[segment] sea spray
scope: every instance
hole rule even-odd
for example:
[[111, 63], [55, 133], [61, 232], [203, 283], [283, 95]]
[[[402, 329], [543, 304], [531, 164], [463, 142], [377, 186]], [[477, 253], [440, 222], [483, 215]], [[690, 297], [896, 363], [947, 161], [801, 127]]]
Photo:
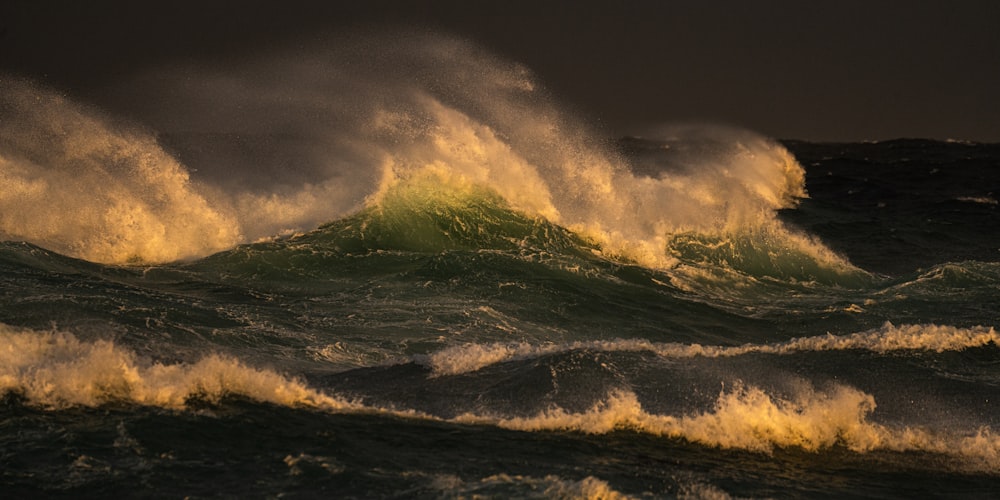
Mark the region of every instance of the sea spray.
[[[404, 31], [390, 40], [371, 35], [308, 43], [312, 50], [276, 48], [255, 58], [220, 67], [190, 65], [156, 69], [123, 80], [117, 91], [159, 98], [137, 100], [139, 111], [187, 165], [198, 172], [196, 178], [217, 193], [212, 204], [233, 211], [245, 240], [252, 241], [290, 232], [302, 232], [383, 202], [390, 186], [432, 176], [446, 188], [463, 189], [471, 183], [496, 193], [514, 210], [563, 226], [596, 243], [606, 257], [662, 269], [709, 260], [753, 275], [787, 254], [801, 256], [807, 265], [764, 272], [806, 281], [830, 268], [836, 274], [855, 270], [820, 243], [786, 228], [775, 216], [775, 210], [792, 207], [804, 193], [802, 169], [781, 145], [749, 132], [720, 128], [652, 130], [648, 140], [671, 150], [667, 158], [655, 153], [635, 160], [609, 144], [579, 118], [563, 110], [526, 68], [495, 56], [460, 38]], [[746, 241], [756, 252], [692, 253], [690, 242], [707, 238], [735, 244]]]
[[[456, 38], [419, 34], [370, 54], [353, 42], [298, 55], [278, 51], [232, 69], [187, 67], [137, 76], [123, 92], [155, 92], [157, 99], [139, 99], [141, 105], [170, 102], [145, 114], [184, 163], [175, 160], [147, 133], [114, 123], [52, 91], [14, 79], [4, 101], [10, 116], [0, 153], [1, 171], [11, 189], [2, 196], [8, 206], [1, 229], [8, 239], [22, 239], [78, 257], [103, 262], [160, 262], [202, 256], [235, 244], [305, 231], [364, 209], [394, 203], [385, 196], [401, 183], [461, 191], [474, 187], [497, 194], [512, 210], [565, 227], [594, 243], [606, 257], [660, 269], [707, 262], [742, 272], [810, 280], [832, 268], [835, 276], [854, 269], [819, 243], [785, 228], [774, 214], [804, 195], [802, 169], [782, 146], [748, 132], [720, 129], [663, 133], [665, 150], [698, 144], [689, 154], [647, 155], [634, 161], [607, 144], [577, 118], [560, 110], [529, 72]], [[788, 263], [787, 254], [803, 261]], [[250, 147], [254, 156], [239, 154]]]
[[187, 170], [161, 148], [152, 136], [134, 128], [114, 124], [100, 114], [36, 84], [21, 79], [0, 77], [0, 115], [0, 196], [0, 239], [25, 240], [59, 252], [97, 262], [161, 262], [197, 257], [230, 247], [242, 239], [240, 231], [229, 211], [211, 203], [190, 179]]

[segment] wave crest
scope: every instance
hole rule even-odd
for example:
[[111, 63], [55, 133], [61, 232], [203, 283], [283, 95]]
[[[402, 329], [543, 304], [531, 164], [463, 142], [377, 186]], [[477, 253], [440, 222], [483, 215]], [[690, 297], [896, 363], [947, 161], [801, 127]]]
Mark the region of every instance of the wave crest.
[[466, 344], [449, 347], [420, 359], [431, 367], [433, 376], [455, 375], [472, 372], [497, 363], [532, 358], [576, 350], [588, 350], [612, 352], [649, 352], [668, 359], [700, 357], [730, 357], [751, 354], [766, 354], [785, 355], [802, 352], [860, 349], [881, 353], [903, 350], [921, 350], [938, 352], [962, 350], [1000, 343], [1000, 337], [993, 327], [962, 328], [945, 325], [906, 325], [896, 326], [888, 322], [878, 329], [846, 335], [825, 335], [795, 338], [784, 342], [769, 344], [746, 344], [738, 346], [716, 346], [696, 344], [657, 343], [644, 339], [629, 339], [580, 341], [563, 344], [536, 345], [525, 343]]
[[1000, 465], [1000, 437], [987, 427], [965, 434], [915, 427], [893, 427], [868, 420], [876, 405], [874, 397], [854, 388], [838, 385], [822, 391], [803, 384], [789, 397], [774, 396], [757, 387], [741, 386], [720, 393], [712, 409], [681, 416], [648, 413], [632, 391], [618, 388], [584, 411], [576, 412], [553, 406], [534, 415], [518, 416], [464, 413], [450, 419], [404, 409], [388, 409], [351, 402], [310, 387], [305, 382], [268, 370], [249, 367], [236, 359], [212, 354], [192, 363], [167, 364], [139, 358], [131, 351], [106, 340], [81, 341], [69, 333], [21, 330], [0, 324], [0, 394], [15, 393], [31, 404], [52, 409], [122, 402], [183, 410], [192, 399], [215, 402], [232, 395], [272, 404], [334, 412], [366, 412], [462, 424], [487, 425], [528, 432], [565, 430], [597, 434], [626, 430], [679, 439], [709, 446], [772, 453], [775, 448], [798, 448], [813, 452], [841, 445], [857, 453], [879, 450], [928, 452], [961, 459], [974, 468], [994, 470]]
[[797, 448], [812, 452], [842, 446], [858, 453], [882, 450], [899, 452], [910, 451], [928, 452], [957, 458], [973, 469], [995, 470], [1000, 464], [1000, 438], [988, 428], [981, 428], [967, 435], [936, 431], [918, 427], [892, 427], [870, 421], [868, 417], [877, 407], [871, 395], [847, 386], [837, 386], [825, 391], [803, 386], [792, 398], [776, 398], [757, 387], [741, 387], [721, 392], [713, 408], [704, 412], [683, 416], [657, 415], [645, 411], [635, 394], [626, 390], [614, 391], [585, 412], [572, 412], [556, 407], [525, 417], [507, 417], [467, 414], [457, 417], [456, 421], [475, 424], [488, 424], [519, 431], [573, 431], [597, 434], [626, 430], [684, 440], [713, 447], [739, 449], [770, 454], [777, 448]]
[[106, 340], [85, 342], [68, 333], [19, 330], [0, 324], [0, 393], [16, 393], [32, 404], [53, 408], [76, 406], [97, 406], [110, 402], [123, 402], [169, 408], [182, 408], [192, 399], [215, 401], [230, 395], [242, 396], [258, 401], [289, 406], [302, 406], [328, 410], [352, 409], [352, 403], [318, 392], [297, 379], [291, 379], [271, 370], [252, 368], [233, 358], [215, 354], [209, 355], [193, 363], [167, 364], [139, 358], [131, 351]]

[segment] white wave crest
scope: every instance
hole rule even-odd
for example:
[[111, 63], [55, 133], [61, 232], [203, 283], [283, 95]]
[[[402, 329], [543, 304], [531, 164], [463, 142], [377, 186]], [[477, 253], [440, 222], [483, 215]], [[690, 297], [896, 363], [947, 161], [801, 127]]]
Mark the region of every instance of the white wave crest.
[[878, 329], [846, 335], [826, 335], [797, 338], [785, 342], [770, 344], [746, 344], [739, 346], [710, 346], [698, 344], [656, 343], [643, 339], [627, 339], [582, 341], [560, 344], [537, 345], [526, 343], [463, 344], [443, 349], [418, 360], [431, 368], [433, 376], [455, 375], [472, 372], [496, 363], [526, 359], [576, 350], [590, 350], [610, 352], [650, 352], [665, 358], [718, 357], [731, 357], [754, 353], [784, 355], [799, 352], [859, 349], [882, 353], [901, 350], [921, 350], [939, 352], [960, 350], [984, 346], [991, 343], [997, 344], [1000, 339], [994, 327], [962, 328], [944, 325], [925, 324], [895, 326], [888, 322]]
[[[630, 390], [616, 390], [584, 412], [572, 412], [555, 406], [534, 415], [520, 416], [466, 413], [450, 419], [409, 410], [366, 406], [317, 390], [300, 380], [270, 370], [250, 367], [235, 358], [210, 354], [193, 363], [166, 364], [145, 359], [109, 340], [82, 341], [67, 332], [22, 330], [0, 324], [0, 394], [16, 393], [31, 405], [53, 409], [121, 402], [183, 410], [192, 399], [214, 401], [233, 395], [265, 403], [337, 413], [362, 412], [472, 425], [487, 425], [528, 432], [566, 430], [597, 434], [626, 430], [679, 439], [710, 446], [770, 453], [776, 448], [794, 447], [812, 452], [840, 445], [858, 453], [876, 450], [928, 452], [963, 459], [973, 468], [995, 471], [1000, 467], [1000, 435], [985, 427], [963, 434], [954, 431], [916, 427], [893, 427], [869, 421], [868, 417], [876, 408], [874, 397], [851, 387], [839, 386], [823, 391], [803, 386], [790, 398], [775, 397], [756, 387], [740, 387], [721, 393], [712, 409], [682, 416], [649, 414]], [[554, 491], [602, 492], [606, 484], [598, 480], [553, 484]]]
[[935, 453], [961, 459], [971, 468], [996, 471], [1000, 465], [1000, 435], [985, 427], [966, 434], [912, 427], [895, 428], [870, 421], [867, 416], [877, 407], [872, 396], [851, 387], [837, 386], [825, 392], [804, 386], [794, 397], [786, 399], [775, 397], [756, 387], [739, 387], [729, 392], [721, 392], [712, 410], [684, 416], [656, 415], [645, 411], [633, 392], [625, 390], [614, 391], [587, 411], [574, 413], [555, 406], [534, 416], [513, 417], [467, 414], [457, 417], [454, 421], [525, 431], [573, 431], [596, 434], [625, 430], [684, 440], [712, 447], [739, 449], [772, 454], [775, 448], [797, 448], [813, 452], [838, 446], [860, 453], [881, 450], [901, 452], [916, 451]]
[[114, 401], [170, 408], [182, 408], [193, 398], [214, 401], [229, 395], [238, 395], [258, 401], [294, 407], [299, 406], [335, 411], [356, 408], [354, 404], [312, 389], [303, 382], [269, 370], [250, 367], [236, 359], [220, 355], [209, 355], [193, 363], [166, 364], [143, 359], [131, 351], [105, 339], [85, 343], [69, 333], [19, 330], [0, 324], [0, 393], [16, 393], [34, 405], [55, 408], [74, 406], [96, 406]]

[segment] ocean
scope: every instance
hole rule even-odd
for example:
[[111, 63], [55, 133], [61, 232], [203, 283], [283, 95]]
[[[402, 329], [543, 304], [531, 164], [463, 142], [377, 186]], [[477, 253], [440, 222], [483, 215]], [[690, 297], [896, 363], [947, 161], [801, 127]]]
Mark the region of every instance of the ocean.
[[320, 58], [265, 58], [238, 70], [172, 69], [184, 86], [166, 78], [141, 80], [173, 89], [143, 103], [159, 112], [145, 124], [19, 76], [0, 79], [0, 373], [0, 483], [5, 497], [656, 498], [842, 498], [987, 497], [1000, 495], [1000, 213], [1000, 144], [908, 139], [858, 143], [780, 141], [737, 129], [706, 126], [661, 127], [644, 136], [604, 137], [555, 101], [526, 70], [457, 40], [433, 37], [397, 44], [373, 62], [341, 46]]

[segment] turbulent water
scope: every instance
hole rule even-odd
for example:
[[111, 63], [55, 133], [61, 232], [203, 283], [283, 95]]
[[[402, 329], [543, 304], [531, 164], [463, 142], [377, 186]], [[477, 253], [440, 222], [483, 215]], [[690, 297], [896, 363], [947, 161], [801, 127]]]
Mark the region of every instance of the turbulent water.
[[633, 498], [986, 496], [1000, 489], [1000, 238], [1000, 145], [907, 140], [857, 144], [783, 143], [742, 131], [707, 127], [660, 127], [643, 136], [610, 141], [558, 106], [525, 69], [456, 39], [414, 34], [395, 41], [354, 40], [305, 54], [273, 53], [226, 67], [173, 67], [136, 76], [118, 89], [142, 89], [137, 124], [21, 76], [0, 78], [0, 390], [0, 465], [3, 489], [15, 496], [232, 496]]

